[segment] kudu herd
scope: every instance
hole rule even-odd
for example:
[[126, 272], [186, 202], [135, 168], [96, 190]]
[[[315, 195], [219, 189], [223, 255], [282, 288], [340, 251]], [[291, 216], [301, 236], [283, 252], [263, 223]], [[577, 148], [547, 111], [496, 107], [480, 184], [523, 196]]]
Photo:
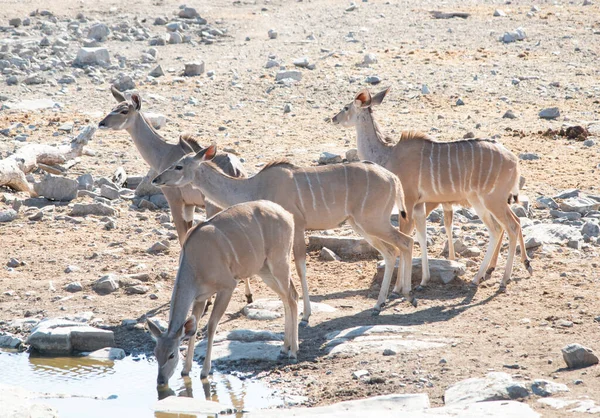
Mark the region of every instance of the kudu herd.
[[[346, 221], [381, 254], [385, 262], [384, 279], [372, 314], [378, 315], [386, 302], [396, 259], [401, 258], [391, 298], [402, 295], [416, 307], [411, 281], [413, 240], [410, 236], [415, 228], [422, 255], [422, 281], [416, 290], [422, 290], [430, 278], [427, 254], [426, 218], [433, 209], [442, 204], [450, 259], [454, 259], [452, 240], [453, 205], [472, 207], [490, 232], [489, 246], [472, 284], [476, 287], [481, 280], [489, 278], [496, 266], [505, 230], [509, 238], [508, 257], [499, 290], [504, 290], [510, 279], [517, 245], [525, 268], [532, 274], [519, 221], [509, 204], [518, 201], [520, 173], [516, 156], [497, 141], [478, 139], [439, 142], [420, 132], [404, 131], [396, 144], [382, 134], [374, 118], [373, 107], [382, 103], [390, 88], [373, 95], [365, 88], [332, 119], [333, 124], [356, 128], [359, 162], [300, 168], [286, 160], [273, 161], [249, 178], [239, 160], [232, 155], [218, 153], [215, 145], [203, 147], [191, 137], [182, 135], [176, 145], [165, 142], [141, 111], [141, 97], [135, 93], [128, 99], [113, 86], [112, 93], [119, 103], [98, 125], [103, 128], [127, 131], [154, 175], [153, 184], [160, 187], [167, 199], [182, 248], [178, 272], [172, 294], [168, 329], [163, 332], [151, 319], [146, 322], [157, 343], [155, 353], [159, 365], [158, 385], [167, 384], [178, 363], [180, 342], [189, 336], [187, 355], [181, 375], [190, 374], [198, 322], [210, 298], [217, 295], [207, 328], [207, 349], [200, 377], [207, 377], [210, 371], [212, 346], [218, 322], [223, 315], [238, 281], [245, 280], [247, 302], [252, 301], [248, 278], [256, 274], [282, 298], [285, 315], [285, 329], [282, 355], [296, 360], [298, 348], [298, 296], [291, 278], [290, 263], [292, 253], [302, 288], [303, 310], [300, 325], [307, 326], [311, 312], [306, 266], [305, 231], [331, 229]], [[207, 220], [192, 227], [195, 206], [206, 206]], [[399, 229], [392, 227], [391, 216], [394, 205], [399, 209]]]

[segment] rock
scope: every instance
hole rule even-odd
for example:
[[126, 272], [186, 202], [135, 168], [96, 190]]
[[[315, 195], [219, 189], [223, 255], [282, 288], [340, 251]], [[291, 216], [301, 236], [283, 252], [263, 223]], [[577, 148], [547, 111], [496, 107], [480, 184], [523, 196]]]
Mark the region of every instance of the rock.
[[111, 200], [119, 199], [120, 195], [119, 194], [119, 190], [116, 189], [104, 183], [101, 187], [101, 196]]
[[[243, 307], [243, 312], [249, 319], [256, 320], [273, 320], [282, 317], [284, 310], [282, 301], [278, 299], [260, 299]], [[311, 302], [311, 309], [313, 313], [329, 313], [334, 312], [337, 310], [329, 305], [323, 303]]]
[[112, 331], [103, 330], [91, 327], [82, 323], [61, 319], [51, 319], [42, 321], [33, 329], [26, 342], [33, 348], [42, 354], [55, 355], [68, 355], [74, 352], [87, 351], [94, 351], [106, 347], [114, 346], [114, 335]]
[[136, 87], [135, 83], [130, 75], [124, 74], [120, 74], [117, 78], [112, 81], [112, 83], [119, 91], [123, 92], [125, 91], [134, 89]]
[[569, 344], [561, 349], [563, 357], [569, 369], [581, 368], [588, 367], [599, 363], [599, 359], [590, 349], [583, 346], [579, 344]]
[[262, 309], [252, 309], [248, 305], [243, 308], [243, 312], [245, 316], [249, 319], [254, 320], [272, 320], [277, 319], [282, 317], [282, 314], [280, 313]]
[[[181, 44], [183, 41], [182, 35], [178, 32], [171, 32], [167, 34], [168, 38], [168, 43], [171, 44]], [[184, 72], [184, 75], [197, 75], [201, 74], [201, 72], [198, 74], [185, 74]], [[187, 70], [187, 66], [186, 64], [186, 68]]]
[[10, 222], [16, 219], [18, 215], [16, 211], [12, 209], [6, 209], [8, 210], [4, 210], [0, 211], [0, 222]]
[[554, 209], [558, 209], [559, 207], [557, 203], [551, 198], [547, 197], [540, 197], [536, 199], [537, 205], [539, 208]]
[[117, 213], [115, 209], [109, 206], [102, 203], [94, 203], [90, 204], [75, 204], [72, 209], [70, 216], [86, 216], [90, 215], [103, 216], [115, 216]]
[[65, 290], [72, 293], [78, 292], [83, 290], [83, 287], [80, 282], [71, 282], [65, 286]]
[[323, 247], [320, 252], [320, 257], [325, 261], [341, 261], [341, 258], [331, 250], [326, 247]]
[[531, 385], [532, 391], [535, 395], [546, 397], [551, 396], [555, 394], [565, 392], [570, 392], [567, 386], [563, 384], [551, 382], [551, 381], [540, 379], [538, 379], [533, 381]]
[[273, 29], [269, 29], [268, 34], [269, 39], [276, 39], [278, 37], [278, 33], [277, 31]]
[[335, 252], [339, 256], [345, 258], [355, 257], [370, 258], [376, 258], [380, 253], [367, 242], [367, 241], [362, 238], [332, 236], [316, 235], [310, 235], [308, 246], [309, 251], [319, 250], [325, 246]]
[[88, 31], [88, 35], [86, 36], [90, 39], [93, 39], [99, 42], [104, 42], [110, 34], [110, 29], [106, 24], [102, 23], [96, 23], [91, 25]]
[[2, 417], [21, 418], [21, 417], [50, 418], [58, 418], [60, 413], [54, 408], [37, 400], [45, 395], [30, 392], [19, 387], [11, 386], [0, 384], [0, 405], [2, 405]]
[[149, 286], [143, 285], [136, 285], [125, 288], [125, 293], [130, 294], [145, 294], [150, 290]]
[[16, 103], [12, 103], [8, 102], [3, 104], [5, 108], [16, 110], [29, 111], [33, 111], [38, 110], [58, 107], [62, 107], [61, 104], [50, 99], [33, 99], [31, 100], [24, 100]]
[[513, 387], [517, 384], [509, 374], [502, 372], [492, 372], [481, 378], [470, 378], [456, 383], [448, 388], [444, 394], [444, 401], [446, 406], [463, 406], [474, 403], [501, 400], [519, 399], [529, 395], [529, 391], [523, 386]]
[[322, 152], [319, 157], [318, 163], [323, 165], [341, 163], [343, 160], [341, 155], [328, 152]]
[[91, 190], [93, 189], [94, 181], [93, 176], [90, 174], [83, 174], [77, 178], [78, 186], [79, 190]]
[[591, 147], [595, 145], [597, 143], [592, 139], [588, 139], [583, 142], [583, 145], [587, 147]]
[[152, 245], [147, 251], [148, 253], [155, 254], [163, 252], [168, 252], [169, 250], [169, 245], [168, 241], [163, 241], [161, 242], [157, 242]]
[[164, 76], [164, 72], [161, 65], [157, 65], [154, 69], [149, 72], [149, 75], [156, 78], [159, 77]]
[[[242, 360], [277, 361], [282, 347], [282, 341], [278, 335], [275, 340], [259, 340], [250, 342], [246, 342], [239, 340], [232, 340], [228, 338], [228, 334], [220, 333], [216, 335], [211, 356], [214, 362], [233, 362]], [[204, 338], [196, 347], [194, 351], [194, 359], [197, 360], [204, 358], [206, 350], [206, 341]]]
[[526, 249], [534, 248], [544, 244], [563, 244], [567, 241], [574, 240], [579, 240], [583, 239], [579, 229], [572, 226], [560, 224], [537, 224], [524, 228], [523, 231]]
[[282, 71], [279, 71], [276, 75], [276, 81], [282, 81], [280, 80], [290, 79], [296, 81], [301, 81], [302, 77], [302, 72], [297, 70], [286, 70]]
[[280, 65], [280, 64], [277, 60], [271, 59], [269, 59], [265, 65], [265, 68], [269, 69], [270, 68], [279, 67]]
[[540, 158], [538, 154], [534, 153], [523, 153], [519, 154], [519, 159], [524, 160], [539, 160]]
[[[144, 112], [144, 116], [152, 126], [153, 128], [158, 130], [165, 126], [167, 122], [167, 119], [165, 115], [157, 113]], [[151, 194], [162, 193], [159, 188], [153, 185], [155, 192]], [[153, 175], [156, 176], [156, 174]]]
[[22, 342], [22, 340], [14, 336], [10, 335], [0, 335], [0, 348], [9, 349], [17, 349], [21, 346]]
[[511, 32], [507, 32], [499, 39], [504, 43], [511, 43], [517, 41], [521, 41], [525, 39], [526, 35], [523, 29], [518, 27], [515, 31]]
[[580, 213], [576, 212], [566, 212], [558, 210], [550, 210], [549, 212], [552, 217], [557, 218], [562, 218], [570, 220], [576, 220], [581, 219], [582, 215]]
[[292, 105], [290, 103], [286, 103], [284, 106], [283, 111], [285, 113], [291, 113], [292, 111]]
[[363, 369], [364, 370], [359, 370], [352, 373], [352, 376], [354, 380], [360, 379], [369, 375], [370, 374], [367, 370]]
[[[458, 261], [442, 259], [429, 258], [428, 260], [430, 269], [431, 280], [447, 284], [456, 278], [466, 274], [466, 266]], [[412, 278], [421, 280], [422, 275], [422, 258], [414, 258], [412, 261]], [[379, 261], [377, 267], [376, 280], [382, 281], [385, 267], [385, 261]], [[393, 277], [397, 277], [397, 271], [399, 263], [397, 259], [394, 270]]]
[[504, 11], [500, 9], [496, 9], [493, 14], [494, 17], [505, 17], [507, 16], [505, 12]]
[[546, 108], [540, 111], [538, 115], [541, 118], [550, 120], [558, 118], [560, 116], [560, 112], [558, 108], [557, 107], [553, 107], [551, 108]]
[[227, 334], [226, 339], [232, 341], [250, 342], [265, 341], [284, 341], [284, 337], [283, 333], [276, 333], [268, 331], [262, 330], [235, 329], [231, 331]]
[[375, 325], [373, 326], [359, 326], [337, 331], [333, 331], [325, 335], [326, 341], [321, 349], [326, 351], [328, 358], [337, 356], [348, 357], [367, 353], [380, 354], [386, 350], [390, 350], [399, 353], [403, 353], [444, 347], [448, 345], [449, 340], [427, 336], [417, 327], [411, 327], [388, 325]]
[[560, 204], [560, 208], [566, 212], [577, 212], [581, 214], [586, 214], [587, 212], [600, 209], [600, 203], [591, 198], [582, 196], [577, 196], [579, 197], [574, 197], [563, 200]]
[[120, 348], [108, 347], [104, 348], [100, 349], [87, 354], [87, 357], [97, 360], [107, 360], [111, 361], [124, 359], [127, 356], [124, 350]]
[[423, 95], [427, 95], [431, 93], [430, 89], [429, 88], [426, 84], [423, 84], [421, 88], [421, 92]]
[[231, 407], [219, 403], [197, 398], [173, 396], [169, 396], [155, 403], [153, 408], [157, 416], [219, 416], [222, 414], [228, 414], [227, 410], [231, 410]]
[[301, 68], [306, 68], [310, 65], [309, 60], [307, 57], [302, 57], [294, 60], [293, 61], [293, 65], [294, 65]]
[[363, 58], [363, 62], [361, 62], [365, 65], [369, 65], [374, 64], [378, 62], [378, 60], [375, 54], [374, 54], [368, 53], [370, 54], [365, 54]]
[[198, 61], [196, 62], [190, 62], [185, 64], [184, 75], [185, 76], [196, 76], [200, 75], [204, 72], [205, 66], [204, 62], [202, 61]]
[[119, 284], [117, 279], [114, 275], [110, 274], [102, 277], [95, 282], [92, 286], [93, 290], [100, 294], [108, 294], [113, 292], [119, 289]]
[[19, 83], [19, 79], [17, 76], [13, 75], [12, 75], [8, 77], [7, 76], [6, 81], [7, 85], [11, 86], [14, 85], [18, 85]]
[[383, 352], [383, 356], [392, 356], [398, 354], [393, 350], [389, 349], [385, 349]]
[[580, 190], [578, 189], [568, 189], [552, 197], [555, 199], [566, 199], [574, 197], [578, 197], [580, 194]]
[[38, 74], [31, 74], [30, 76], [26, 77], [23, 81], [24, 84], [29, 85], [37, 85], [46, 83], [46, 80], [42, 75]]
[[69, 201], [74, 199], [77, 197], [78, 185], [78, 181], [59, 176], [55, 176], [51, 174], [47, 174], [42, 180], [41, 182], [34, 184], [34, 189], [39, 196], [42, 196], [50, 200], [65, 201]]
[[13, 258], [10, 258], [10, 259], [6, 264], [7, 267], [11, 268], [15, 268], [26, 265], [22, 262], [17, 259]]
[[596, 237], [600, 236], [600, 226], [598, 223], [591, 221], [586, 221], [581, 230], [582, 235], [586, 235], [590, 237]]
[[22, 19], [17, 17], [18, 18], [13, 18], [9, 19], [9, 25], [14, 27], [16, 28], [22, 25]]
[[193, 19], [201, 16], [199, 14], [195, 8], [189, 7], [184, 7], [184, 8], [180, 10], [178, 16], [181, 18], [189, 19]]
[[346, 151], [345, 155], [345, 159], [349, 162], [353, 162], [360, 161], [360, 158], [359, 158], [357, 149], [353, 148]]
[[375, 75], [372, 75], [365, 78], [365, 83], [373, 85], [376, 85], [380, 83], [381, 82], [381, 78]]
[[84, 67], [90, 65], [96, 65], [104, 67], [108, 66], [110, 63], [110, 59], [109, 54], [107, 49], [103, 47], [99, 47], [95, 48], [91, 47], [84, 47], [79, 49], [77, 56], [73, 63], [74, 66], [80, 67]]
[[460, 98], [458, 98], [456, 102], [456, 106], [460, 106], [464, 105], [464, 101]]
[[502, 117], [503, 118], [514, 119], [518, 118], [512, 110], [507, 110]]

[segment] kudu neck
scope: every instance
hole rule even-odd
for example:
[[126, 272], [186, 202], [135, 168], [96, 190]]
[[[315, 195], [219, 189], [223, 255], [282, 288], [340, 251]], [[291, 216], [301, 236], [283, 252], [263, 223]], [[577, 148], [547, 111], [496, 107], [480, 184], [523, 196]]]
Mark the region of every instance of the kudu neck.
[[372, 111], [370, 109], [366, 109], [360, 113], [356, 126], [357, 136], [357, 146], [360, 159], [368, 160], [380, 165], [384, 165], [387, 161], [388, 151], [388, 146], [378, 126], [373, 117]]
[[149, 123], [140, 112], [135, 117], [135, 121], [127, 130], [138, 150], [144, 159], [154, 170], [159, 171], [164, 159], [176, 145], [170, 144], [163, 140], [161, 136], [151, 127]]
[[233, 178], [223, 173], [212, 164], [204, 163], [199, 166], [195, 173], [194, 186], [200, 189], [205, 196], [212, 202], [221, 207], [227, 207], [232, 205], [258, 199], [259, 198], [258, 181], [257, 176], [246, 178]]

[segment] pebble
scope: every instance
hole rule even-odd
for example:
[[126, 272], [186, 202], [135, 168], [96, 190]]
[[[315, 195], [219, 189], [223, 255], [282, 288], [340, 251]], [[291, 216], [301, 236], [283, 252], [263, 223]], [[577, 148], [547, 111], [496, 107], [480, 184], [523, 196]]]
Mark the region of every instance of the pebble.
[[361, 379], [359, 378], [365, 377], [369, 375], [369, 373], [368, 371], [363, 369], [364, 370], [359, 370], [352, 373], [353, 380], [354, 379]]
[[553, 107], [551, 108], [547, 108], [543, 109], [539, 112], [538, 116], [543, 119], [552, 120], [557, 118], [560, 116], [560, 112], [558, 107]]
[[80, 282], [71, 282], [65, 286], [65, 290], [72, 293], [78, 292], [83, 290], [83, 287]]
[[288, 113], [292, 112], [292, 105], [290, 103], [286, 103], [284, 106], [283, 111], [284, 113]]
[[572, 369], [588, 367], [599, 363], [599, 359], [592, 351], [592, 350], [581, 345], [576, 343], [572, 343], [562, 348], [563, 358], [568, 367], [568, 368]]
[[294, 81], [301, 81], [302, 77], [302, 72], [297, 70], [286, 70], [282, 71], [279, 71], [276, 75], [275, 81], [279, 81], [287, 79], [290, 79]]
[[166, 252], [169, 250], [169, 245], [168, 241], [163, 241], [161, 242], [157, 242], [152, 245], [147, 251], [148, 253], [155, 254], [159, 253]]
[[385, 349], [383, 352], [383, 356], [393, 356], [397, 354], [397, 352], [391, 349]]
[[538, 154], [534, 153], [522, 153], [518, 155], [521, 160], [539, 160], [540, 158], [540, 156]]
[[456, 102], [456, 106], [461, 106], [465, 104], [463, 100], [460, 98], [458, 98]]
[[328, 248], [327, 247], [323, 247], [320, 252], [320, 257], [325, 261], [341, 261], [341, 258], [334, 252]]
[[375, 75], [373, 75], [365, 78], [365, 83], [373, 85], [376, 85], [380, 83], [381, 82], [381, 78]]
[[276, 39], [278, 36], [278, 32], [276, 30], [272, 29], [271, 28], [268, 32], [268, 35], [269, 39]]
[[322, 152], [319, 157], [318, 163], [323, 165], [341, 163], [343, 160], [341, 155], [328, 152]]
[[507, 15], [504, 11], [500, 9], [496, 9], [493, 14], [494, 17], [506, 17]]
[[513, 111], [511, 110], [507, 110], [502, 117], [503, 118], [512, 119], [516, 119], [517, 117]]
[[11, 268], [15, 268], [26, 265], [22, 262], [15, 258], [10, 258], [10, 259], [6, 264], [7, 267]]
[[427, 95], [431, 93], [430, 89], [429, 88], [425, 83], [421, 88], [421, 92], [423, 95]]
[[95, 282], [92, 286], [93, 290], [101, 294], [106, 294], [111, 293], [119, 289], [119, 284], [117, 279], [115, 275], [110, 274], [102, 277]]
[[365, 54], [363, 58], [363, 64], [365, 65], [369, 65], [374, 64], [378, 62], [378, 60], [375, 54], [367, 53], [369, 54]]
[[197, 61], [195, 62], [190, 62], [185, 64], [184, 75], [185, 76], [196, 76], [200, 75], [204, 72], [205, 68], [205, 65], [203, 61]]

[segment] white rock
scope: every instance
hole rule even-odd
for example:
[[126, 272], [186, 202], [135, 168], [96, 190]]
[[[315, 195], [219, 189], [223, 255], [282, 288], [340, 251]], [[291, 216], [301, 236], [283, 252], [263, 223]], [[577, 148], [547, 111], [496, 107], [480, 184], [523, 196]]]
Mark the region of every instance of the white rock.
[[346, 160], [349, 162], [355, 162], [360, 161], [360, 158], [359, 158], [357, 149], [353, 148], [346, 151], [345, 156]]
[[15, 103], [8, 102], [3, 105], [9, 109], [27, 111], [31, 111], [51, 108], [58, 107], [62, 107], [62, 105], [50, 99], [33, 99], [29, 100], [25, 100]]
[[507, 400], [521, 398], [528, 392], [524, 387], [522, 383], [514, 381], [509, 374], [501, 372], [492, 372], [481, 378], [470, 378], [456, 383], [448, 388], [444, 394], [445, 406], [462, 406], [478, 402], [497, 400]]
[[493, 16], [496, 17], [505, 17], [507, 16], [505, 12], [504, 11], [500, 9], [496, 9], [494, 12]]
[[205, 68], [205, 65], [203, 61], [198, 61], [196, 62], [190, 62], [185, 64], [184, 75], [185, 76], [196, 76], [200, 75], [204, 72]]
[[569, 390], [567, 386], [563, 384], [541, 379], [537, 379], [531, 384], [532, 392], [536, 395], [540, 396], [545, 397], [551, 396], [558, 393], [569, 392]]
[[115, 209], [109, 206], [102, 203], [94, 203], [90, 204], [75, 204], [72, 209], [70, 216], [86, 216], [90, 215], [103, 216], [115, 216], [117, 212]]
[[563, 244], [567, 241], [576, 240], [580, 240], [583, 238], [578, 228], [573, 226], [558, 224], [538, 224], [523, 229], [523, 233], [527, 249], [536, 247], [545, 244]]
[[[145, 112], [144, 111], [144, 116], [150, 123], [154, 129], [160, 129], [166, 125], [167, 121], [167, 119], [165, 115], [157, 113]], [[161, 189], [157, 189], [159, 194]]]
[[[456, 278], [466, 274], [466, 267], [464, 264], [454, 260], [429, 258], [428, 260], [430, 269], [431, 280], [447, 284]], [[422, 275], [422, 258], [413, 258], [412, 263], [412, 278], [421, 280]], [[381, 280], [383, 277], [385, 267], [385, 263], [383, 260], [378, 262], [377, 267], [377, 278], [375, 279]], [[399, 260], [397, 260], [394, 269], [393, 277], [397, 277], [397, 271], [399, 264]]]
[[227, 412], [230, 407], [219, 403], [198, 398], [174, 396], [170, 396], [166, 398], [158, 401], [154, 406], [154, 411], [160, 414], [156, 415], [164, 415], [162, 413], [170, 415], [173, 414], [178, 414], [175, 416], [192, 416], [190, 415], [196, 416], [200, 415], [205, 416], [209, 415], [214, 416], [220, 415]]
[[111, 360], [109, 361], [124, 359], [126, 355], [124, 350], [120, 348], [107, 347], [92, 352], [88, 354], [87, 353], [87, 357], [92, 358], [98, 360]]
[[279, 71], [276, 75], [276, 81], [280, 81], [286, 79], [290, 79], [296, 81], [301, 81], [302, 77], [302, 72], [301, 72], [297, 70], [285, 70], [283, 71]]
[[320, 252], [320, 257], [325, 261], [341, 261], [341, 258], [331, 250], [326, 247], [323, 247]]
[[343, 160], [341, 155], [333, 153], [327, 152], [322, 152], [319, 157], [319, 161], [318, 159], [319, 164], [334, 164], [341, 163]]
[[110, 57], [107, 49], [103, 47], [91, 48], [93, 47], [88, 48], [84, 47], [79, 49], [77, 56], [73, 63], [74, 66], [84, 67], [89, 65], [108, 66], [110, 63]]
[[95, 40], [100, 42], [105, 41], [110, 34], [110, 30], [106, 24], [102, 23], [94, 23], [89, 29], [87, 37]]
[[93, 290], [101, 294], [106, 294], [111, 293], [119, 289], [119, 283], [115, 275], [111, 274], [102, 277], [95, 282], [92, 286]]
[[58, 410], [37, 400], [43, 395], [30, 392], [22, 388], [0, 384], [0, 404], [2, 407], [1, 416], [15, 418], [25, 417], [46, 418], [59, 418]]
[[560, 204], [560, 208], [564, 211], [569, 212], [579, 212], [577, 213], [585, 214], [590, 211], [600, 209], [600, 203], [590, 198], [582, 196], [577, 196], [579, 197], [574, 197], [563, 200]]
[[558, 107], [553, 107], [551, 108], [547, 108], [543, 109], [539, 112], [538, 116], [543, 119], [549, 119], [549, 120], [558, 118], [560, 115], [560, 111]]
[[92, 351], [109, 346], [114, 346], [114, 335], [112, 331], [97, 329], [81, 323], [60, 319], [50, 319], [41, 322], [33, 329], [26, 342], [42, 354], [68, 355], [75, 351]]
[[51, 174], [47, 174], [40, 182], [34, 184], [34, 189], [39, 196], [42, 196], [50, 200], [63, 201], [69, 201], [75, 199], [77, 196], [78, 186], [78, 182], [75, 180], [60, 176], [55, 176]]
[[380, 253], [374, 248], [363, 238], [346, 237], [319, 235], [311, 235], [309, 238], [309, 243], [308, 245], [309, 251], [319, 250], [325, 246], [335, 252], [339, 256], [344, 258], [351, 257], [376, 258]]

